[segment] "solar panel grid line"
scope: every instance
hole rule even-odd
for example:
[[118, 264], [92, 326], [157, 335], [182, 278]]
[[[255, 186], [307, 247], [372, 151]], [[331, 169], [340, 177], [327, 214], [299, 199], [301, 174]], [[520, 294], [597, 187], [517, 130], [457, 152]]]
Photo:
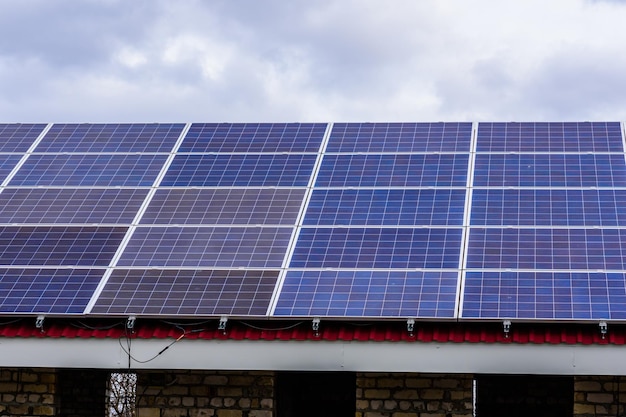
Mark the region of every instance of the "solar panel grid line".
[[10, 182], [20, 169], [26, 162], [31, 154], [36, 147], [43, 139], [52, 126], [52, 124], [48, 124], [42, 131], [19, 161], [13, 168], [10, 173], [6, 176], [0, 185], [0, 189], [4, 187], [10, 183]]
[[36, 123], [0, 123], [0, 154], [21, 154], [25, 153], [39, 136], [41, 132], [46, 126], [46, 124]]
[[156, 192], [157, 188], [164, 177], [166, 172], [169, 168], [175, 156], [177, 149], [181, 144], [191, 125], [187, 123], [180, 133], [178, 138], [170, 152], [169, 156], [165, 161], [159, 173], [154, 180], [152, 187], [146, 196], [141, 206], [137, 212], [128, 230], [109, 263], [109, 268], [100, 281], [85, 309], [85, 314], [89, 314], [100, 294], [108, 281], [115, 266], [116, 266], [135, 232], [138, 225], [149, 204]]

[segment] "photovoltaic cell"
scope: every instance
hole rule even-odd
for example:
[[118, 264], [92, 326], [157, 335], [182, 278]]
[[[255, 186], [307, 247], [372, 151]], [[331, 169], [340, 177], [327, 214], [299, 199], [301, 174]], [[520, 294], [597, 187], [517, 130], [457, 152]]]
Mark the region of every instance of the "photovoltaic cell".
[[468, 152], [470, 148], [470, 143], [472, 124], [468, 123], [335, 123], [332, 130], [326, 152], [346, 152], [350, 153], [363, 152]]
[[461, 228], [339, 228], [303, 228], [299, 235], [290, 266], [298, 268], [458, 268], [461, 246]]
[[552, 229], [492, 228], [472, 228], [470, 232], [467, 266], [470, 269], [540, 269], [563, 270], [626, 270], [626, 229], [574, 229], [558, 228]]
[[18, 226], [14, 227], [0, 227], [0, 265], [10, 265], [19, 266], [23, 265], [70, 266], [107, 266], [125, 235], [127, 229], [122, 227], [47, 227], [39, 226], [33, 227]]
[[141, 220], [141, 224], [175, 224], [220, 225], [295, 225], [304, 196], [305, 189], [250, 189], [239, 188], [235, 189], [170, 189], [158, 190], [151, 201]]
[[371, 186], [384, 187], [441, 186], [465, 186], [466, 182], [468, 166], [468, 155], [446, 154], [433, 154], [421, 155], [417, 154], [403, 155], [386, 155], [326, 155], [323, 159], [316, 183], [316, 187], [367, 187]]
[[626, 163], [623, 155], [611, 154], [539, 154], [535, 155], [523, 154], [477, 154], [475, 163], [474, 186], [518, 186], [541, 187], [626, 187]]
[[574, 123], [479, 123], [478, 128], [477, 151], [482, 152], [619, 152], [623, 152], [621, 129], [619, 122], [594, 122]]
[[168, 156], [165, 155], [51, 155], [32, 154], [13, 178], [9, 185], [16, 186], [151, 186], [159, 173]]
[[161, 184], [163, 186], [307, 186], [312, 172], [316, 158], [315, 155], [282, 154], [250, 155], [176, 155]]
[[0, 183], [4, 181], [9, 175], [22, 158], [18, 155], [0, 155]]
[[104, 153], [111, 152], [170, 152], [184, 128], [184, 124], [54, 124], [37, 147], [35, 152], [100, 152]]
[[23, 153], [27, 151], [39, 136], [46, 126], [45, 124], [0, 124], [0, 152], [12, 152]]
[[585, 189], [581, 190], [559, 189], [474, 189], [472, 198], [471, 225], [480, 225], [515, 226], [519, 225], [536, 226], [626, 226], [626, 190], [603, 189], [599, 190]]
[[171, 267], [222, 267], [281, 268], [293, 229], [289, 227], [138, 227], [132, 237], [118, 264], [120, 266]]
[[550, 320], [569, 319], [617, 319], [622, 320], [626, 318], [626, 275], [622, 273], [584, 272], [467, 272], [466, 276], [462, 318], [483, 318], [546, 319]]
[[246, 123], [233, 124], [227, 123], [214, 123], [204, 124], [196, 123], [191, 126], [178, 152], [318, 152], [326, 129], [327, 124], [319, 123]]
[[428, 225], [461, 226], [463, 221], [465, 198], [466, 190], [448, 189], [408, 189], [404, 190], [394, 189], [358, 189], [340, 190], [333, 189], [329, 190], [314, 190], [311, 197], [304, 220], [304, 225]]
[[327, 271], [288, 271], [273, 315], [278, 316], [369, 317], [409, 317], [432, 318], [455, 318], [455, 303], [459, 272], [419, 271]]
[[162, 270], [155, 269], [145, 270], [135, 270], [115, 269], [92, 310], [92, 314], [119, 314], [207, 316], [222, 315], [241, 315], [262, 316], [266, 314], [279, 272], [275, 270]]
[[7, 188], [0, 195], [0, 223], [29, 223], [33, 224], [58, 223], [81, 223], [130, 224], [141, 206], [149, 191], [142, 189], [56, 189], [24, 188], [17, 189]]
[[35, 268], [27, 269], [1, 268], [0, 276], [0, 313], [73, 314], [82, 314], [104, 273], [105, 269], [39, 269]]

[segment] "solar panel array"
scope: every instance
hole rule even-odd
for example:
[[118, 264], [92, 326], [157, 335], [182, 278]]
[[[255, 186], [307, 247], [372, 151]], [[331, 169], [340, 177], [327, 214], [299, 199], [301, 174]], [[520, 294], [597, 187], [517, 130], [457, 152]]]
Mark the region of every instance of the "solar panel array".
[[103, 316], [262, 317], [397, 318], [489, 320], [625, 320], [626, 314], [626, 155], [621, 123], [296, 123], [92, 124], [0, 124], [0, 314], [18, 315], [31, 314]]

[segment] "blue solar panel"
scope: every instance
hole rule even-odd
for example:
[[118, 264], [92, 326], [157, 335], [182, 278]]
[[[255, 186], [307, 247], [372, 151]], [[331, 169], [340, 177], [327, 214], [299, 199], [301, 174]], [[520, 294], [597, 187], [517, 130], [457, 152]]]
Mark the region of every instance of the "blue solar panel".
[[161, 270], [157, 269], [141, 270], [116, 269], [111, 275], [91, 312], [95, 314], [119, 314], [207, 316], [226, 315], [265, 316], [279, 275], [278, 270]]
[[466, 272], [462, 318], [481, 318], [548, 319], [554, 320], [563, 319], [626, 319], [626, 273], [586, 272]]
[[407, 228], [303, 228], [298, 238], [290, 266], [298, 268], [459, 268], [462, 229], [458, 228], [419, 228], [415, 229]]
[[54, 124], [36, 148], [35, 152], [166, 152], [170, 152], [184, 128], [184, 124]]
[[56, 186], [152, 186], [166, 160], [167, 155], [37, 155], [30, 156], [13, 178], [9, 185], [16, 186], [41, 186], [45, 185]]
[[522, 154], [477, 154], [475, 163], [474, 186], [495, 186], [566, 187], [626, 187], [626, 163], [623, 155], [601, 154], [540, 154], [536, 155]]
[[573, 123], [480, 123], [478, 127], [477, 152], [488, 152], [616, 152], [620, 153], [624, 151], [622, 141], [621, 128], [619, 122], [595, 122]]
[[0, 152], [16, 152], [23, 153], [27, 151], [45, 128], [46, 124], [0, 124]]
[[327, 148], [327, 152], [347, 152], [351, 153], [362, 152], [468, 152], [470, 148], [470, 143], [472, 124], [468, 123], [334, 123]]
[[127, 228], [117, 227], [42, 227], [17, 227], [0, 227], [0, 265], [10, 265], [19, 266], [23, 265], [70, 266], [107, 266], [115, 253], [126, 232]]
[[268, 225], [295, 225], [305, 193], [305, 189], [252, 189], [239, 188], [235, 189], [172, 189], [158, 190], [152, 199], [141, 220], [141, 224], [156, 224], [251, 225], [261, 224]]
[[459, 272], [419, 271], [288, 271], [274, 312], [274, 316], [389, 317], [454, 318], [456, 296]]
[[9, 188], [0, 193], [0, 223], [29, 223], [33, 224], [58, 223], [81, 223], [130, 224], [139, 210], [149, 190], [141, 189], [52, 189], [29, 188], [13, 189]]
[[567, 229], [561, 228], [549, 229], [493, 228], [472, 228], [470, 234], [467, 267], [471, 269], [530, 269], [573, 270], [626, 270], [626, 229]]
[[369, 189], [351, 189], [349, 190], [314, 190], [308, 206], [304, 221], [305, 225], [434, 225], [462, 226], [463, 221], [465, 198], [465, 190], [438, 189], [375, 190]]
[[468, 162], [468, 155], [444, 154], [433, 154], [421, 155], [417, 154], [405, 155], [330, 155], [324, 156], [316, 182], [316, 187], [366, 187], [370, 186], [387, 187], [438, 186], [466, 186]]
[[175, 157], [162, 182], [161, 186], [307, 186], [317, 157], [313, 155], [304, 155], [268, 154], [266, 155], [179, 155]]
[[286, 227], [140, 227], [135, 231], [117, 265], [121, 266], [168, 267], [227, 267], [274, 268], [281, 267], [292, 233], [292, 228]]
[[26, 313], [49, 314], [80, 314], [84, 311], [104, 273], [105, 269], [11, 269], [1, 268], [0, 276], [0, 313]]
[[195, 123], [191, 127], [179, 149], [180, 152], [318, 152], [326, 129], [327, 124], [319, 123], [241, 123], [237, 124], [223, 123], [213, 123], [205, 124]]
[[510, 225], [563, 226], [626, 226], [626, 190], [603, 190], [541, 189], [474, 189], [472, 199], [471, 225], [491, 225], [506, 226]]
[[15, 155], [0, 155], [0, 182], [3, 182], [9, 175], [21, 159], [21, 156]]

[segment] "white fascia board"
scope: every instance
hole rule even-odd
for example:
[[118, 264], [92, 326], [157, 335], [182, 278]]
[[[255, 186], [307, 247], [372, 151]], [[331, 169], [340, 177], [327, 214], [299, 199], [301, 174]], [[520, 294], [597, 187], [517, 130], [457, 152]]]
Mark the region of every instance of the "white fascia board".
[[[169, 339], [132, 339], [131, 351], [133, 359], [130, 368], [135, 369], [247, 370], [340, 371], [382, 372], [469, 373], [572, 375], [626, 375], [626, 346], [604, 345], [588, 345], [440, 343], [310, 341], [181, 340], [159, 355], [160, 351], [173, 341]], [[128, 368], [128, 357], [117, 339], [70, 339], [0, 338], [0, 367], [52, 367], [117, 369]]]

